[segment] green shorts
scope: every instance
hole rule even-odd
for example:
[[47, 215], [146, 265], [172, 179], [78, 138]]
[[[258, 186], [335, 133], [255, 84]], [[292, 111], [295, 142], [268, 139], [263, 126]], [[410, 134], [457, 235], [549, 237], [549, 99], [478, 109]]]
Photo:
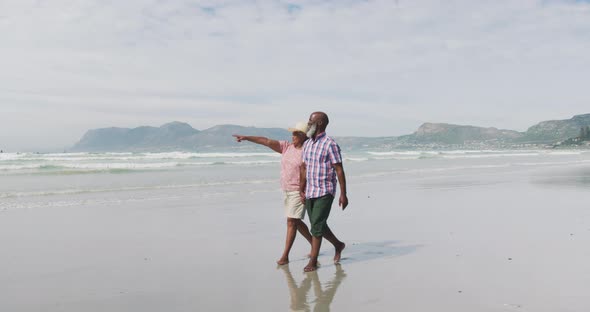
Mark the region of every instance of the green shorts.
[[311, 224], [310, 231], [313, 236], [322, 236], [327, 225], [327, 220], [330, 213], [332, 202], [333, 204], [334, 196], [329, 194], [318, 198], [306, 199], [305, 203], [305, 207]]

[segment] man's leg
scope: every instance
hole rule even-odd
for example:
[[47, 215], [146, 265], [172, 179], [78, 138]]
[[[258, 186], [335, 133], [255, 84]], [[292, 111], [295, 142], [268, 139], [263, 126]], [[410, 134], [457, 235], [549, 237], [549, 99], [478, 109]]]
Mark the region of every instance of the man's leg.
[[347, 246], [342, 241], [338, 240], [331, 230], [328, 226], [327, 223], [324, 230], [324, 237], [335, 247], [335, 251], [334, 262], [336, 264], [340, 262], [342, 250]]
[[314, 199], [308, 199], [306, 202], [307, 211], [310, 219], [312, 240], [312, 248], [309, 262], [303, 271], [310, 272], [317, 269], [317, 261], [326, 225], [327, 219], [328, 218], [333, 200], [333, 196], [329, 195]]
[[308, 273], [317, 269], [317, 262], [321, 245], [322, 238], [321, 233], [317, 233], [317, 226], [315, 226], [317, 219], [317, 211], [314, 210], [315, 207], [314, 206], [316, 199], [306, 199], [305, 206], [307, 212], [309, 217], [311, 230], [313, 232], [309, 235], [312, 235], [311, 240], [311, 247], [310, 258], [308, 263], [303, 270]]
[[311, 272], [316, 270], [317, 268], [317, 262], [321, 245], [322, 241], [322, 236], [312, 236], [312, 242], [311, 246], [312, 246], [311, 250], [310, 259], [307, 265], [305, 266], [304, 271], [307, 272]]
[[281, 257], [277, 262], [277, 264], [282, 265], [289, 263], [289, 260], [288, 256], [293, 245], [296, 236], [297, 230], [297, 221], [301, 221], [300, 220], [292, 218], [287, 218], [287, 231], [284, 251], [282, 256]]

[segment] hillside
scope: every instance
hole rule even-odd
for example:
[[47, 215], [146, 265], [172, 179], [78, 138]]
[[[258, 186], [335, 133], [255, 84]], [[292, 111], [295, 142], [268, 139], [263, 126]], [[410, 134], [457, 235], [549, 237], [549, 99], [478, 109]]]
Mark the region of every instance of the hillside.
[[[397, 137], [335, 137], [343, 150], [362, 149], [392, 149], [437, 148], [479, 148], [486, 147], [507, 148], [531, 144], [540, 146], [549, 145], [577, 137], [581, 127], [590, 126], [590, 114], [575, 115], [572, 119], [544, 121], [532, 126], [525, 132], [467, 125], [458, 125], [443, 123], [424, 123], [414, 133]], [[172, 150], [203, 151], [218, 151], [222, 150], [241, 151], [261, 151], [267, 148], [251, 143], [237, 144], [231, 134], [263, 136], [279, 140], [291, 140], [291, 135], [286, 129], [276, 128], [260, 128], [235, 125], [219, 125], [203, 130], [198, 130], [183, 122], [172, 122], [158, 127], [145, 126], [134, 128], [105, 128], [90, 130], [74, 145], [71, 151], [168, 151]]]
[[581, 115], [577, 115], [568, 120], [556, 120], [544, 121], [532, 126], [525, 132], [523, 137], [518, 140], [519, 142], [542, 143], [553, 143], [575, 137], [579, 135], [581, 127], [584, 127], [590, 125], [590, 114], [585, 114]]
[[402, 142], [417, 144], [427, 144], [431, 143], [446, 144], [466, 144], [474, 142], [508, 142], [521, 137], [523, 134], [516, 131], [508, 130], [502, 130], [495, 128], [487, 128], [472, 126], [468, 126], [438, 123], [426, 123], [419, 127], [417, 131], [410, 135], [403, 136], [398, 139]]
[[87, 151], [91, 152], [118, 151], [156, 151], [179, 150], [189, 150], [194, 151], [227, 148], [246, 150], [261, 149], [254, 144], [237, 144], [231, 134], [265, 136], [290, 141], [291, 135], [286, 129], [272, 128], [260, 128], [231, 125], [220, 125], [200, 131], [185, 123], [179, 122], [172, 122], [159, 127], [151, 127], [145, 126], [134, 128], [105, 128], [90, 130], [72, 147], [71, 151]]

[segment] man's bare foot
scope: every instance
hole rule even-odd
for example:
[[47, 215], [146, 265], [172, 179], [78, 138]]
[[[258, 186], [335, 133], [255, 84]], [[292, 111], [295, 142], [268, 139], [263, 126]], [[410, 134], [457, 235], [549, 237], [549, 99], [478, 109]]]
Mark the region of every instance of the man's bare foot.
[[282, 258], [278, 260], [277, 259], [277, 264], [280, 265], [284, 265], [289, 263], [289, 259], [287, 258]]
[[341, 254], [346, 245], [344, 244], [346, 243], [340, 243], [342, 244], [337, 247], [336, 247], [334, 259], [334, 263], [337, 264], [340, 262], [341, 258]]
[[317, 269], [320, 265], [320, 263], [316, 260], [318, 259], [310, 259], [310, 260], [306, 266], [304, 268], [304, 272], [311, 272], [317, 270]]

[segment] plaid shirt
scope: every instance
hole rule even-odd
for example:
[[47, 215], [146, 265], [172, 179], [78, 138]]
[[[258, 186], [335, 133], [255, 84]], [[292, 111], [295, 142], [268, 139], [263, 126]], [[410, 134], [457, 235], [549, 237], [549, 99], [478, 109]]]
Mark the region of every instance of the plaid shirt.
[[303, 146], [303, 161], [306, 165], [306, 175], [307, 181], [305, 194], [307, 198], [318, 198], [328, 194], [335, 195], [337, 179], [333, 164], [342, 163], [340, 148], [335, 141], [324, 133], [318, 135], [315, 140], [311, 138], [306, 141]]

